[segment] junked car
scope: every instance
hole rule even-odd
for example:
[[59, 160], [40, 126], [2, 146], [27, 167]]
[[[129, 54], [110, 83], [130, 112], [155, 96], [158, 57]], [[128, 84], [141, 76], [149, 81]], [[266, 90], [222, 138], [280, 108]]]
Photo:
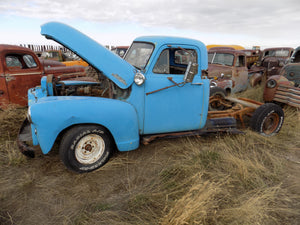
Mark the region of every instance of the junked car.
[[264, 91], [263, 97], [265, 102], [273, 102], [281, 104], [286, 104], [291, 106], [300, 108], [300, 47], [298, 47], [291, 58], [291, 62], [284, 66], [281, 70], [280, 74], [271, 76], [267, 81], [265, 86]]
[[265, 104], [246, 99], [226, 99], [219, 104], [226, 104], [226, 110], [209, 112], [208, 108], [209, 102], [210, 82], [205, 73], [208, 65], [206, 47], [202, 42], [186, 38], [159, 36], [148, 36], [136, 38], [123, 59], [80, 32], [64, 24], [53, 22], [42, 25], [41, 34], [48, 38], [56, 41], [75, 52], [92, 66], [98, 70], [99, 78], [97, 82], [70, 81], [58, 81], [50, 76], [41, 78], [41, 85], [28, 90], [28, 116], [21, 127], [18, 139], [18, 144], [22, 153], [29, 156], [34, 156], [34, 151], [27, 141], [31, 140], [33, 145], [39, 145], [42, 153], [46, 154], [51, 151], [55, 142], [61, 140], [59, 144], [59, 156], [67, 168], [79, 173], [92, 171], [104, 165], [108, 160], [114, 148], [120, 151], [130, 151], [138, 148], [141, 143], [148, 143], [158, 138], [186, 136], [214, 132], [238, 132], [236, 120], [245, 125], [244, 116], [252, 115], [250, 125], [253, 129], [263, 135], [270, 136], [278, 133], [282, 125], [284, 117], [282, 109], [274, 103]]
[[228, 48], [214, 48], [208, 51], [208, 76], [211, 80], [211, 87], [217, 86], [224, 89], [226, 93], [231, 94], [243, 91], [249, 87], [253, 87], [260, 83], [263, 77], [263, 70], [258, 70], [254, 71], [247, 69], [246, 59], [246, 55], [244, 52]]
[[276, 48], [267, 48], [262, 51], [258, 60], [251, 68], [252, 69], [264, 68], [266, 71], [266, 76], [267, 78], [273, 75], [277, 75], [279, 74], [281, 69], [288, 61], [292, 55], [294, 50], [293, 48], [287, 47], [278, 47]]
[[84, 67], [78, 66], [67, 67], [62, 63], [50, 60], [39, 59], [33, 51], [28, 48], [18, 46], [1, 44], [0, 47], [0, 108], [5, 108], [10, 105], [27, 106], [27, 90], [40, 84], [41, 77], [50, 74], [56, 77], [61, 77], [62, 79], [69, 77], [85, 76], [86, 72]]

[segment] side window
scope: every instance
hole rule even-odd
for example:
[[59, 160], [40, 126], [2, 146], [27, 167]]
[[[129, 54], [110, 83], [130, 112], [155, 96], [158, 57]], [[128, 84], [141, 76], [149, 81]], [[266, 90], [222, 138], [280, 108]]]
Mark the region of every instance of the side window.
[[23, 59], [28, 69], [29, 68], [36, 68], [37, 66], [37, 64], [34, 59], [31, 55], [25, 55], [24, 54]]
[[236, 67], [244, 67], [245, 65], [245, 57], [243, 56], [238, 56], [237, 59], [236, 63]]
[[195, 50], [189, 49], [180, 49], [170, 48], [162, 51], [153, 69], [153, 73], [160, 74], [176, 74], [180, 75], [185, 73], [187, 66], [190, 61], [193, 62], [197, 62], [197, 53]]
[[6, 56], [6, 66], [10, 69], [17, 68], [21, 69], [22, 68], [22, 64], [17, 56], [8, 56], [10, 55]]

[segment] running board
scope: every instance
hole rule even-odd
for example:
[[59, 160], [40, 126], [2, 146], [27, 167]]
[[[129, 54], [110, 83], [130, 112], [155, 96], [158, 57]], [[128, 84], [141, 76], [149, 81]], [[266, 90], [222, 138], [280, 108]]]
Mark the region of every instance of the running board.
[[216, 118], [208, 119], [206, 124], [204, 128], [203, 129], [187, 131], [182, 132], [166, 133], [147, 135], [141, 137], [141, 143], [145, 145], [146, 145], [153, 141], [157, 139], [166, 139], [182, 137], [191, 136], [199, 136], [207, 134], [216, 133], [224, 133], [237, 134], [241, 134], [245, 133], [237, 129], [236, 120], [232, 117], [227, 117], [225, 118]]

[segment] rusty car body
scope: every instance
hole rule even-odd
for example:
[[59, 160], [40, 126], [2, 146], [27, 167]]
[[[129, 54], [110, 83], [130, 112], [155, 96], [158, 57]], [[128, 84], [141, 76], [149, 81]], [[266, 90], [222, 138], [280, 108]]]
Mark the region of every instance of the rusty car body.
[[62, 78], [70, 75], [74, 77], [79, 76], [85, 76], [85, 71], [84, 67], [77, 66], [73, 67], [67, 67], [63, 64], [59, 62], [48, 60], [39, 60], [35, 53], [30, 49], [18, 46], [1, 44], [0, 47], [0, 108], [4, 108], [11, 104], [15, 104], [21, 106], [27, 106], [27, 93], [28, 89], [33, 87], [39, 85], [41, 80], [42, 76], [51, 74], [56, 77], [60, 76]]
[[265, 102], [273, 102], [282, 104], [286, 104], [295, 107], [300, 108], [300, 47], [298, 47], [291, 58], [291, 62], [284, 66], [281, 70], [280, 74], [271, 76], [267, 81], [265, 85], [263, 97]]
[[208, 76], [211, 80], [211, 87], [217, 86], [222, 88], [229, 94], [240, 92], [245, 90], [249, 87], [253, 87], [261, 82], [263, 75], [263, 70], [257, 70], [255, 71], [248, 69], [246, 62], [246, 56], [245, 52], [237, 50], [230, 48], [213, 48], [208, 51]]
[[250, 68], [255, 70], [260, 68], [264, 68], [266, 71], [266, 76], [267, 78], [273, 75], [277, 75], [279, 74], [282, 67], [286, 64], [287, 64], [294, 51], [294, 48], [286, 47], [277, 47], [275, 48], [267, 48], [262, 51], [260, 55], [258, 61]]
[[260, 53], [260, 50], [258, 49], [245, 49], [240, 51], [243, 51], [246, 55], [246, 62], [248, 69], [250, 69], [252, 65], [258, 61]]

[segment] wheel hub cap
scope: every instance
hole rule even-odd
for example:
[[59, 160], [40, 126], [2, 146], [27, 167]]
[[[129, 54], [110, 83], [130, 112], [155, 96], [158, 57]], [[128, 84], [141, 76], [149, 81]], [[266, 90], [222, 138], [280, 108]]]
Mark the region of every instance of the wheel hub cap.
[[80, 139], [75, 148], [75, 156], [78, 162], [82, 163], [83, 164], [92, 164], [96, 162], [103, 155], [105, 147], [105, 145], [104, 141], [102, 137], [96, 134], [89, 134]]

